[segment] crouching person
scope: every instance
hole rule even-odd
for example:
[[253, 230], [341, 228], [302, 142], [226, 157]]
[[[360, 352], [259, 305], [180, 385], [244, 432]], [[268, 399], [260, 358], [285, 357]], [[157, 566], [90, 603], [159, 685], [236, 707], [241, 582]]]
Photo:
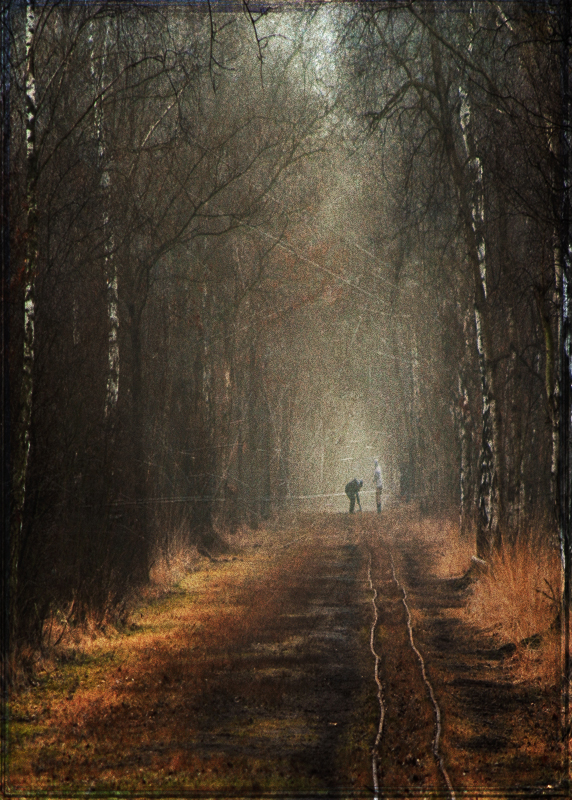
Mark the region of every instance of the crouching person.
[[345, 492], [350, 501], [349, 513], [354, 513], [356, 500], [360, 511], [362, 510], [359, 495], [359, 491], [363, 485], [363, 480], [359, 480], [356, 478], [346, 484], [345, 488]]

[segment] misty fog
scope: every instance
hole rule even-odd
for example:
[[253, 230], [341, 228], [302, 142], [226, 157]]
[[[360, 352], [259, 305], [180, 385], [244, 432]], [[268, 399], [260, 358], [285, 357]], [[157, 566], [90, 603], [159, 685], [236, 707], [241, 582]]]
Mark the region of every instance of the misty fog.
[[[28, 4], [6, 8], [4, 132], [4, 212], [10, 358], [5, 373], [11, 459], [11, 564], [23, 593], [21, 630], [54, 598], [79, 592], [91, 603], [97, 590], [75, 577], [88, 562], [105, 577], [107, 593], [145, 576], [154, 549], [182, 529], [190, 541], [213, 541], [224, 526], [256, 525], [273, 514], [296, 508], [347, 511], [344, 485], [355, 476], [364, 480], [363, 511], [374, 511], [373, 462], [381, 461], [384, 506], [410, 502], [458, 514], [462, 526], [478, 526], [477, 551], [517, 538], [532, 517], [558, 519], [563, 281], [567, 276], [565, 189], [570, 159], [561, 91], [560, 17], [536, 3], [379, 3], [273, 7], [91, 4]], [[59, 579], [47, 585], [41, 566], [52, 562]]]

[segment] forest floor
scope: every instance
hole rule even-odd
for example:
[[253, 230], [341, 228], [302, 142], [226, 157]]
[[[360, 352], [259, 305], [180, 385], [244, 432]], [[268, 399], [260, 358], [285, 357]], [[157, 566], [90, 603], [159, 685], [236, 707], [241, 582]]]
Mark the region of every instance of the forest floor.
[[439, 566], [447, 541], [410, 534], [405, 518], [387, 514], [312, 514], [249, 534], [249, 540], [219, 561], [197, 560], [175, 589], [134, 609], [128, 629], [62, 649], [59, 660], [11, 697], [5, 794], [58, 797], [88, 792], [90, 796], [122, 792], [134, 796], [188, 796], [391, 797], [567, 796], [566, 761], [560, 732], [560, 684], [556, 669], [553, 681], [524, 680], [518, 670], [520, 645], [502, 648], [487, 629], [473, 625], [463, 612], [472, 587], [461, 575], [444, 575]]

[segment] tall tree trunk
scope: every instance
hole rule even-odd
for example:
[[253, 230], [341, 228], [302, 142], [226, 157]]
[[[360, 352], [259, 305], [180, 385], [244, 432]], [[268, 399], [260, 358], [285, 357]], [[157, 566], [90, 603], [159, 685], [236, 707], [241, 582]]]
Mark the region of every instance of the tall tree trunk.
[[421, 432], [420, 397], [419, 369], [418, 352], [415, 331], [413, 331], [410, 355], [411, 387], [410, 423], [411, 438], [409, 446], [410, 458], [410, 463], [414, 480], [414, 492], [418, 496], [422, 511], [427, 511], [427, 496], [428, 492], [427, 477], [427, 466], [424, 462], [424, 445]]
[[273, 438], [270, 403], [265, 384], [265, 376], [267, 372], [267, 362], [263, 359], [259, 376], [259, 411], [260, 415], [258, 435], [258, 445], [259, 455], [258, 462], [260, 470], [259, 486], [260, 496], [260, 513], [263, 520], [268, 519], [271, 513], [272, 501], [271, 495], [272, 491], [271, 470], [271, 450]]
[[267, 517], [270, 511], [270, 447], [269, 442], [271, 437], [269, 413], [269, 408], [264, 385], [264, 364], [258, 353], [258, 341], [252, 340], [250, 347], [248, 370], [248, 392], [245, 411], [244, 453], [241, 466], [244, 473], [244, 481], [248, 519], [249, 523], [253, 528], [257, 528], [261, 520]]
[[[558, 519], [559, 511], [558, 470], [560, 443], [560, 424], [559, 411], [560, 383], [556, 365], [557, 354], [559, 349], [561, 319], [557, 324], [556, 337], [554, 336], [550, 315], [546, 307], [545, 297], [541, 295], [540, 291], [536, 291], [535, 296], [537, 308], [542, 328], [544, 344], [544, 387], [551, 432], [551, 458], [550, 481], [551, 504], [554, 514], [554, 518]], [[554, 292], [556, 308], [561, 308], [562, 282], [562, 270], [560, 264], [560, 254], [559, 249], [554, 255], [554, 262], [555, 284], [560, 287]]]
[[487, 317], [487, 265], [484, 229], [485, 224], [483, 174], [482, 164], [477, 152], [473, 129], [470, 100], [468, 93], [460, 86], [460, 121], [467, 159], [468, 169], [467, 181], [457, 187], [466, 207], [464, 217], [469, 254], [473, 269], [474, 293], [474, 308], [477, 338], [477, 347], [482, 396], [482, 436], [480, 460], [479, 511], [479, 521], [477, 535], [477, 555], [486, 557], [491, 547], [500, 545], [500, 531], [499, 526], [501, 495], [499, 484], [500, 435], [493, 373], [491, 367], [491, 351], [490, 332]]
[[104, 271], [107, 294], [108, 338], [108, 366], [105, 409], [105, 414], [109, 428], [113, 431], [119, 394], [120, 361], [119, 342], [119, 312], [118, 279], [110, 214], [110, 206], [111, 184], [109, 158], [106, 137], [106, 128], [103, 108], [105, 87], [108, 83], [107, 74], [107, 63], [110, 44], [109, 21], [105, 19], [101, 58], [101, 69], [99, 75], [95, 76], [95, 69], [92, 65], [92, 70], [96, 83], [95, 123], [102, 206], [102, 226], [104, 257]]
[[259, 502], [260, 487], [258, 481], [257, 456], [258, 438], [257, 434], [258, 424], [256, 414], [259, 392], [258, 379], [257, 348], [256, 339], [250, 345], [248, 376], [248, 393], [246, 401], [245, 450], [243, 464], [245, 471], [244, 479], [246, 486], [248, 522], [255, 530], [258, 526], [260, 521]]
[[108, 370], [105, 415], [110, 422], [117, 407], [119, 395], [120, 360], [119, 343], [119, 310], [118, 279], [115, 261], [112, 256], [106, 256], [106, 276], [108, 319]]
[[492, 387], [493, 382], [490, 367], [490, 358], [491, 346], [487, 334], [487, 324], [482, 311], [482, 304], [478, 300], [475, 304], [475, 318], [477, 334], [477, 347], [482, 400], [482, 419], [481, 444], [479, 464], [478, 513], [477, 538], [477, 556], [487, 559], [493, 546], [499, 545], [499, 500], [497, 463], [499, 452], [498, 415], [495, 396]]
[[277, 498], [279, 503], [284, 504], [284, 502], [290, 495], [289, 479], [290, 475], [290, 441], [292, 422], [292, 413], [291, 390], [290, 386], [286, 386], [280, 405], [280, 438], [279, 457], [277, 477]]
[[572, 598], [572, 555], [571, 551], [572, 533], [572, 492], [570, 462], [572, 363], [572, 215], [571, 203], [572, 179], [572, 88], [570, 79], [572, 35], [569, 0], [561, 0], [559, 17], [561, 42], [560, 65], [562, 108], [562, 118], [560, 142], [561, 184], [560, 235], [560, 246], [562, 273], [562, 312], [560, 354], [560, 416], [561, 440], [559, 466], [560, 512], [560, 542], [563, 578], [561, 618], [562, 630], [562, 717], [563, 737], [566, 741], [566, 765], [568, 775], [570, 764], [570, 674], [571, 670], [570, 647], [570, 606]]
[[[523, 430], [523, 422], [522, 403], [519, 403], [516, 389], [517, 373], [518, 369], [516, 348], [512, 347], [510, 356], [507, 365], [507, 372], [505, 378], [506, 385], [515, 387], [505, 402], [505, 446], [506, 500], [505, 513], [510, 544], [515, 544], [518, 537], [523, 530], [525, 521], [526, 489], [524, 478], [524, 450], [525, 444], [524, 437], [518, 433]], [[514, 318], [513, 309], [508, 309], [510, 342], [517, 342], [516, 322]]]
[[94, 95], [94, 139], [99, 177], [100, 220], [103, 252], [103, 275], [106, 296], [107, 314], [107, 367], [105, 377], [105, 397], [103, 411], [104, 421], [102, 491], [100, 498], [102, 504], [101, 515], [107, 514], [116, 493], [114, 479], [117, 450], [117, 409], [119, 397], [119, 379], [120, 375], [118, 279], [110, 212], [111, 186], [108, 140], [107, 132], [111, 121], [105, 117], [104, 105], [106, 88], [109, 84], [110, 22], [106, 15], [101, 23], [97, 18], [91, 21], [89, 39], [91, 58], [90, 68]]
[[[0, 246], [2, 263], [1, 314], [2, 358], [2, 410], [1, 429], [2, 529], [5, 534], [2, 538], [2, 590], [3, 610], [0, 631], [5, 646], [9, 651], [10, 615], [9, 591], [10, 581], [10, 540], [11, 498], [12, 484], [10, 434], [11, 433], [9, 348], [10, 312], [10, 283], [11, 279], [10, 262], [10, 152], [11, 130], [10, 104], [11, 54], [10, 48], [11, 36], [11, 6], [7, 3], [3, 7], [1, 21], [0, 64], [1, 98], [1, 129], [2, 187], [0, 199], [1, 205], [1, 239]], [[5, 733], [4, 722], [0, 730]]]
[[130, 312], [131, 358], [131, 416], [132, 474], [134, 483], [135, 505], [136, 512], [132, 521], [134, 550], [137, 554], [137, 558], [133, 560], [133, 577], [136, 582], [144, 580], [148, 577], [149, 561], [149, 550], [147, 508], [145, 503], [146, 491], [146, 467], [144, 458], [143, 399], [142, 353], [141, 326], [142, 309], [131, 307]]
[[492, 354], [492, 338], [488, 316], [486, 252], [484, 234], [484, 206], [482, 165], [477, 153], [472, 124], [470, 100], [467, 92], [460, 86], [460, 121], [467, 158], [462, 160], [457, 152], [447, 89], [443, 75], [438, 41], [433, 37], [431, 47], [433, 69], [440, 108], [440, 126], [459, 203], [459, 207], [473, 284], [473, 298], [476, 332], [476, 340], [482, 399], [482, 429], [479, 468], [477, 543], [477, 556], [486, 559], [489, 555], [492, 547], [500, 545], [501, 492], [499, 487], [500, 469], [500, 422], [495, 393]]
[[23, 272], [24, 284], [24, 312], [22, 370], [19, 410], [15, 441], [13, 481], [11, 533], [11, 552], [10, 567], [11, 581], [12, 633], [19, 626], [14, 612], [18, 605], [19, 577], [20, 566], [19, 562], [26, 497], [26, 487], [30, 454], [33, 404], [33, 378], [35, 355], [35, 283], [38, 264], [37, 202], [38, 160], [36, 136], [37, 117], [35, 65], [35, 35], [37, 23], [37, 13], [35, 0], [29, 0], [26, 9], [26, 80], [25, 92], [26, 114], [26, 189], [27, 221], [25, 263]]
[[209, 337], [210, 315], [210, 301], [208, 288], [205, 282], [202, 289], [202, 323], [197, 344], [197, 351], [194, 366], [194, 384], [195, 400], [193, 426], [195, 456], [193, 460], [194, 474], [194, 493], [197, 498], [194, 509], [195, 536], [208, 548], [214, 540], [213, 515], [214, 474], [215, 464], [213, 434], [213, 420], [212, 405], [214, 401], [212, 359]]

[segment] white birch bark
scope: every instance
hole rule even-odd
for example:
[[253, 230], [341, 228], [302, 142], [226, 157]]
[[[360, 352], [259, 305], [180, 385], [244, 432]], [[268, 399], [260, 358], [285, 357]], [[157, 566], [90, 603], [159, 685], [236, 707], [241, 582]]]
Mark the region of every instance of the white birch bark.
[[109, 21], [105, 18], [103, 40], [101, 48], [101, 62], [98, 70], [96, 63], [96, 45], [94, 39], [95, 23], [92, 23], [92, 32], [90, 37], [91, 49], [91, 69], [96, 97], [94, 109], [95, 121], [95, 135], [97, 144], [98, 166], [100, 173], [100, 187], [103, 206], [102, 215], [102, 223], [104, 254], [104, 271], [106, 283], [108, 327], [108, 363], [105, 408], [105, 417], [110, 419], [117, 405], [119, 394], [120, 362], [119, 339], [119, 307], [117, 265], [114, 255], [114, 246], [113, 233], [110, 222], [110, 170], [106, 145], [104, 111], [105, 87], [108, 83], [107, 79], [107, 60], [110, 44]]
[[420, 396], [419, 365], [418, 350], [415, 331], [413, 331], [411, 350], [410, 354], [411, 360], [411, 378], [412, 384], [411, 417], [412, 437], [413, 459], [415, 466], [415, 493], [418, 495], [421, 489], [422, 496], [419, 498], [421, 503], [425, 503], [425, 497], [428, 491], [426, 469], [423, 469], [424, 465], [421, 457], [421, 429]]
[[570, 72], [571, 64], [572, 30], [569, 3], [562, 2], [559, 9], [561, 42], [560, 65], [562, 116], [560, 131], [561, 198], [560, 219], [560, 243], [562, 282], [561, 330], [559, 371], [560, 375], [560, 415], [561, 441], [559, 457], [560, 508], [559, 521], [559, 531], [562, 568], [562, 600], [560, 612], [562, 637], [561, 656], [561, 709], [562, 737], [566, 743], [565, 766], [567, 775], [570, 770], [571, 760], [570, 679], [572, 668], [570, 652], [570, 611], [572, 603], [572, 497], [570, 452], [572, 393], [572, 293], [570, 284], [572, 280], [572, 212], [571, 203], [572, 181], [572, 89]]
[[487, 294], [486, 248], [484, 237], [484, 224], [485, 220], [484, 207], [483, 172], [481, 159], [478, 157], [472, 128], [471, 111], [469, 95], [461, 86], [459, 90], [460, 102], [460, 123], [468, 161], [467, 165], [469, 173], [472, 192], [471, 203], [471, 222], [476, 244], [476, 254], [483, 291], [486, 300]]
[[450, 112], [449, 88], [444, 78], [439, 48], [437, 39], [432, 39], [431, 50], [436, 89], [440, 108], [439, 117], [435, 116], [435, 120], [440, 126], [451, 169], [452, 178], [456, 189], [467, 248], [467, 253], [473, 281], [473, 303], [475, 322], [477, 352], [482, 394], [482, 433], [479, 469], [480, 474], [479, 497], [479, 513], [477, 527], [477, 555], [487, 559], [492, 545], [498, 545], [499, 521], [501, 515], [499, 482], [500, 426], [494, 390], [494, 376], [491, 357], [492, 351], [487, 315], [487, 265], [484, 232], [485, 215], [484, 208], [483, 170], [476, 146], [469, 93], [461, 85], [458, 90], [460, 99], [460, 123], [466, 158], [460, 159]]
[[[558, 506], [559, 500], [559, 467], [561, 455], [561, 436], [559, 412], [561, 401], [561, 376], [558, 367], [558, 355], [561, 349], [562, 333], [562, 316], [559, 312], [556, 329], [556, 341], [553, 347], [553, 360], [556, 362], [554, 368], [553, 393], [551, 405], [553, 412], [551, 420], [552, 440], [551, 481], [554, 505], [556, 509], [556, 518], [560, 518]], [[562, 309], [562, 287], [563, 283], [562, 272], [562, 265], [559, 246], [553, 247], [554, 257], [554, 304], [557, 309]]]
[[106, 259], [107, 288], [109, 329], [108, 338], [108, 371], [105, 413], [106, 417], [110, 417], [116, 408], [119, 396], [120, 359], [119, 342], [119, 314], [118, 281], [115, 261], [110, 254]]
[[482, 395], [482, 437], [480, 461], [480, 477], [479, 498], [480, 530], [484, 538], [478, 546], [480, 557], [486, 557], [489, 547], [498, 543], [499, 530], [500, 500], [498, 467], [499, 447], [498, 415], [493, 387], [493, 378], [490, 366], [490, 346], [486, 332], [485, 308], [487, 299], [487, 266], [484, 227], [485, 222], [483, 173], [482, 162], [478, 155], [473, 129], [469, 92], [460, 86], [460, 122], [467, 159], [468, 182], [468, 200], [470, 207], [470, 222], [472, 231], [470, 256], [476, 264], [474, 309], [476, 330], [476, 340]]
[[26, 5], [26, 28], [25, 37], [26, 59], [25, 91], [26, 115], [26, 192], [27, 214], [26, 247], [24, 270], [24, 311], [22, 373], [16, 447], [14, 462], [13, 487], [11, 561], [12, 591], [16, 588], [23, 517], [26, 498], [26, 483], [30, 456], [33, 392], [33, 375], [35, 356], [35, 278], [38, 260], [37, 219], [37, 194], [38, 166], [36, 136], [36, 83], [34, 59], [35, 34], [37, 23], [36, 3], [32, 0]]

